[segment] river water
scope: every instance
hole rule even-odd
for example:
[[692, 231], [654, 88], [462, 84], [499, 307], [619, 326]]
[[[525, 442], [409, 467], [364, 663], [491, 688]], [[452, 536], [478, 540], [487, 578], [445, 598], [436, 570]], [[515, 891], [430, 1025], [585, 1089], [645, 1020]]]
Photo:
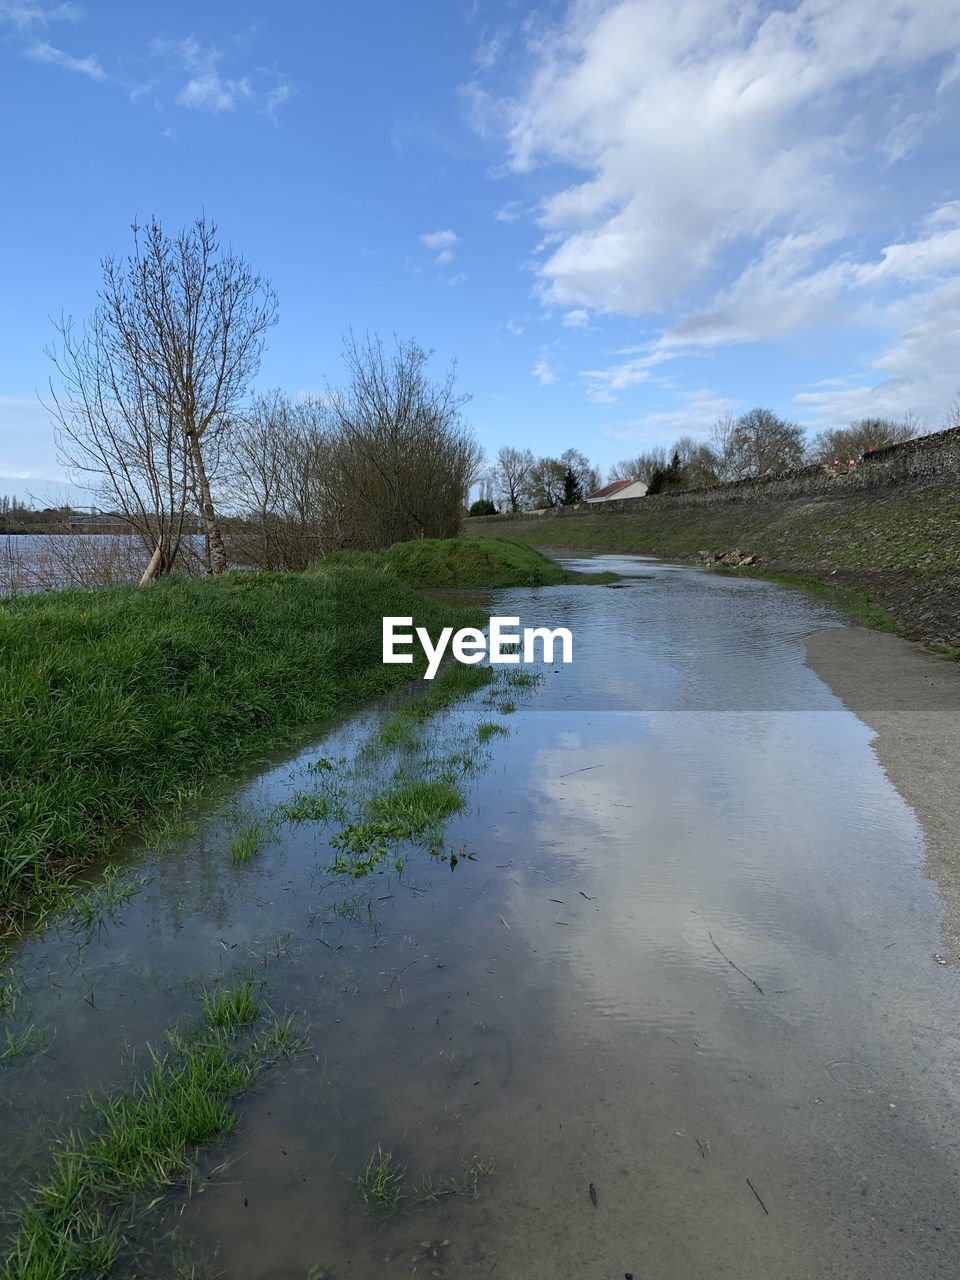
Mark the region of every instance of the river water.
[[[626, 556], [591, 560], [629, 575], [617, 588], [569, 586], [497, 594], [494, 611], [573, 631], [574, 662], [515, 692], [516, 711], [468, 703], [434, 728], [438, 739], [465, 740], [475, 719], [495, 715], [506, 727], [471, 782], [468, 809], [448, 822], [448, 844], [476, 856], [451, 867], [412, 853], [403, 874], [376, 874], [354, 899], [320, 870], [329, 861], [328, 830], [307, 824], [289, 827], [250, 865], [234, 867], [223, 850], [234, 815], [260, 812], [302, 787], [311, 761], [353, 754], [380, 714], [376, 708], [250, 780], [173, 851], [141, 863], [150, 881], [112, 925], [81, 947], [66, 929], [24, 946], [18, 961], [38, 1022], [56, 1032], [48, 1053], [6, 1071], [0, 1141], [9, 1192], [29, 1178], [50, 1126], [72, 1120], [84, 1088], [106, 1089], [128, 1078], [131, 1054], [189, 1008], [189, 979], [258, 956], [273, 1002], [310, 1021], [310, 1050], [242, 1102], [239, 1134], [205, 1159], [209, 1171], [230, 1159], [193, 1197], [171, 1197], [153, 1229], [175, 1229], [222, 1276], [297, 1278], [322, 1263], [336, 1279], [423, 1276], [507, 1280], [660, 1278], [955, 1277], [958, 1267], [958, 970], [935, 964], [941, 903], [923, 868], [923, 832], [874, 757], [870, 733], [804, 663], [804, 636], [842, 620], [799, 592]], [[352, 1180], [378, 1144], [407, 1165], [411, 1178], [481, 1160], [496, 1169], [476, 1190], [379, 1223], [364, 1216]]]

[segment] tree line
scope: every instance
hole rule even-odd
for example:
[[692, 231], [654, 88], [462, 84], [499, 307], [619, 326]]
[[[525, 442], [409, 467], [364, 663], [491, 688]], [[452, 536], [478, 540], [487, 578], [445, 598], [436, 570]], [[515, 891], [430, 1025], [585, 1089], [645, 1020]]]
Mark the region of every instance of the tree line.
[[[755, 408], [737, 417], [726, 415], [715, 423], [706, 441], [682, 435], [671, 448], [654, 447], [618, 462], [611, 468], [607, 480], [639, 480], [646, 484], [649, 495], [676, 489], [698, 488], [765, 475], [775, 475], [805, 465], [837, 466], [844, 471], [874, 450], [914, 438], [924, 430], [921, 420], [911, 413], [901, 419], [863, 418], [845, 427], [823, 430], [808, 441], [802, 426], [764, 408]], [[601, 486], [600, 472], [581, 454], [570, 448], [557, 458], [537, 458], [530, 450], [509, 446], [501, 449], [470, 512], [475, 515], [540, 509], [575, 504]], [[960, 425], [960, 408], [950, 410], [951, 425]]]

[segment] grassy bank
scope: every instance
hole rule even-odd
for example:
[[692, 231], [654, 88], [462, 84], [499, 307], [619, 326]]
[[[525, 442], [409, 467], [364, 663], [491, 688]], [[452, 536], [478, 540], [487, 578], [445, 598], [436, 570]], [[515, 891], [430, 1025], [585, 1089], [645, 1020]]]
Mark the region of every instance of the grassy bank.
[[418, 588], [469, 588], [486, 589], [545, 586], [578, 581], [610, 582], [616, 579], [614, 574], [573, 574], [531, 547], [496, 536], [496, 532], [482, 541], [472, 538], [440, 540], [428, 539], [399, 543], [381, 552], [337, 552], [322, 563], [324, 567], [333, 566], [362, 568], [395, 577], [406, 584]]
[[648, 506], [628, 513], [585, 511], [563, 517], [467, 521], [466, 533], [479, 539], [507, 537], [538, 546], [647, 554], [675, 560], [698, 560], [702, 551], [719, 552], [737, 548], [758, 556], [764, 576], [789, 575], [794, 586], [815, 584], [839, 603], [869, 614], [868, 596], [897, 631], [949, 652], [960, 647], [960, 493], [955, 486], [891, 489], [800, 498], [694, 506], [655, 497]]
[[418, 668], [381, 664], [381, 619], [384, 614], [409, 615], [434, 633], [443, 625], [481, 625], [479, 614], [425, 600], [394, 576], [341, 565], [306, 575], [233, 573], [220, 579], [166, 580], [143, 590], [132, 587], [37, 596], [0, 602], [0, 644], [6, 657], [0, 684], [0, 772], [5, 780], [0, 803], [0, 927], [13, 928], [89, 862], [160, 808], [175, 805], [207, 779], [234, 769], [251, 755], [302, 737], [315, 723], [411, 678]]

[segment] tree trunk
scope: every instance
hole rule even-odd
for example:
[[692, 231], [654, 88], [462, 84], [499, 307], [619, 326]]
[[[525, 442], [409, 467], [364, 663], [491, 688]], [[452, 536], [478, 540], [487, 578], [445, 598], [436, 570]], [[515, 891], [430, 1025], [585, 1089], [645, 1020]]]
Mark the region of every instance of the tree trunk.
[[157, 542], [156, 547], [146, 568], [140, 580], [139, 585], [142, 586], [155, 579], [158, 575], [161, 566], [163, 555], [162, 540]]
[[209, 551], [211, 573], [215, 575], [225, 572], [228, 566], [224, 543], [212, 499], [210, 487], [203, 460], [199, 440], [192, 430], [189, 437], [201, 502], [201, 508]]

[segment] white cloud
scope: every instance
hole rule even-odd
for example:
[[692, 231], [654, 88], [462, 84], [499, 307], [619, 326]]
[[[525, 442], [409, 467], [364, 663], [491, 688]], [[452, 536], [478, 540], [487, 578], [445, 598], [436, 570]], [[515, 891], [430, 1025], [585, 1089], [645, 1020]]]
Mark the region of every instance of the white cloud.
[[0, 23], [5, 23], [17, 30], [22, 31], [37, 27], [45, 27], [53, 23], [63, 21], [77, 21], [82, 15], [82, 11], [77, 5], [69, 3], [49, 4], [12, 0], [0, 0]]
[[511, 318], [506, 321], [505, 326], [508, 332], [515, 336], [519, 336], [523, 334], [525, 330], [524, 325], [512, 318]]
[[642, 416], [604, 429], [602, 434], [610, 439], [631, 442], [635, 448], [657, 445], [672, 445], [680, 436], [689, 435], [696, 439], [706, 439], [716, 419], [739, 408], [736, 402], [708, 388], [700, 388], [682, 393], [680, 403], [669, 409], [653, 411]]
[[274, 123], [277, 123], [279, 108], [290, 99], [293, 90], [290, 83], [282, 79], [274, 88], [267, 93], [261, 110], [264, 115]]
[[447, 279], [447, 284], [452, 287], [456, 287], [466, 282], [468, 278], [465, 272], [460, 272]]
[[251, 106], [274, 123], [283, 104], [289, 100], [293, 91], [290, 83], [277, 73], [260, 70], [243, 75], [227, 75], [221, 69], [223, 55], [220, 49], [203, 45], [191, 35], [179, 40], [158, 40], [153, 42], [153, 53], [174, 61], [188, 77], [175, 96], [176, 105], [187, 109], [217, 113], [231, 112], [242, 106]]
[[565, 313], [562, 319], [562, 323], [565, 327], [574, 328], [584, 328], [589, 325], [590, 317], [590, 313], [585, 309], [575, 309]]
[[553, 366], [548, 349], [544, 347], [540, 351], [539, 356], [531, 372], [541, 386], [546, 386], [557, 382], [559, 377]]
[[511, 169], [521, 173], [562, 164], [580, 170], [583, 179], [547, 195], [539, 212], [548, 247], [537, 267], [544, 299], [562, 306], [641, 315], [683, 304], [693, 290], [708, 284], [729, 258], [787, 237], [805, 236], [824, 222], [851, 228], [866, 188], [861, 159], [872, 148], [878, 164], [905, 155], [919, 142], [928, 118], [908, 94], [887, 113], [883, 111], [899, 78], [922, 69], [932, 97], [940, 70], [960, 44], [960, 0], [876, 0], [869, 5], [837, 0], [802, 0], [788, 10], [730, 0], [576, 0], [559, 26], [539, 28], [529, 44], [533, 65], [523, 91], [509, 100], [472, 92], [484, 125], [505, 134]]
[[942, 283], [929, 292], [919, 293], [890, 304], [891, 319], [898, 321], [899, 335], [869, 360], [865, 369], [856, 375], [796, 395], [795, 400], [802, 417], [816, 425], [833, 425], [866, 416], [897, 417], [909, 412], [919, 414], [933, 429], [944, 425], [946, 411], [960, 387], [960, 368], [956, 359], [960, 344], [960, 279]]
[[105, 82], [110, 78], [104, 70], [96, 56], [92, 55], [82, 58], [73, 56], [45, 42], [41, 42], [29, 48], [26, 55], [34, 60], [49, 63], [86, 76], [98, 82]]
[[419, 238], [427, 249], [433, 251], [452, 250], [459, 242], [460, 238], [453, 230], [448, 229], [434, 232], [424, 233]]
[[[621, 392], [654, 379], [653, 369], [671, 360], [739, 343], [761, 343], [784, 338], [795, 332], [844, 321], [877, 332], [895, 332], [912, 325], [936, 290], [951, 283], [960, 267], [960, 202], [951, 202], [934, 209], [925, 220], [922, 235], [883, 247], [874, 259], [859, 262], [850, 257], [831, 258], [822, 268], [815, 265], [823, 250], [833, 248], [838, 232], [829, 226], [771, 241], [758, 258], [744, 269], [730, 287], [716, 296], [708, 309], [687, 315], [647, 344], [618, 353], [627, 357], [602, 368], [583, 371], [589, 399], [612, 404]], [[941, 348], [946, 376], [954, 377], [947, 349], [960, 347], [960, 329], [949, 330], [949, 316], [939, 320], [948, 327]], [[907, 348], [916, 357], [915, 342]], [[898, 375], [906, 376], [905, 364]]]
[[176, 99], [177, 104], [188, 108], [218, 112], [233, 110], [240, 102], [248, 100], [253, 96], [249, 82], [245, 79], [225, 79], [213, 70], [190, 79], [181, 90]]
[[435, 265], [442, 266], [448, 265], [455, 260], [455, 248], [460, 244], [460, 237], [450, 229], [420, 234], [420, 241], [425, 247], [436, 255], [433, 260]]
[[525, 208], [523, 202], [516, 200], [514, 201], [509, 201], [495, 211], [494, 216], [495, 220], [506, 223], [513, 223], [519, 220], [523, 215]]

